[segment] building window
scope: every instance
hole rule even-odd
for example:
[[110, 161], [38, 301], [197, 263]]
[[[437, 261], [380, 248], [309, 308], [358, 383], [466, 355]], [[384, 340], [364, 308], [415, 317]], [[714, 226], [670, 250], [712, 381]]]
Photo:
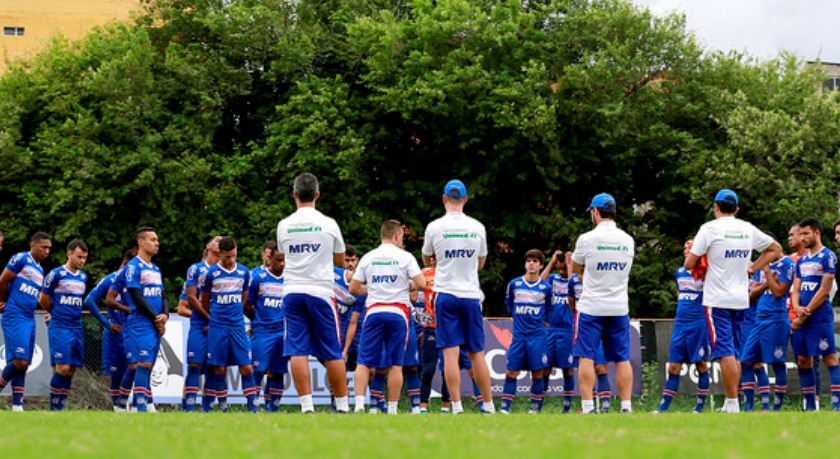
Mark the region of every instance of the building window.
[[25, 27], [3, 26], [3, 36], [25, 36]]
[[840, 91], [840, 77], [830, 77], [823, 82], [822, 86], [824, 90], [833, 91]]

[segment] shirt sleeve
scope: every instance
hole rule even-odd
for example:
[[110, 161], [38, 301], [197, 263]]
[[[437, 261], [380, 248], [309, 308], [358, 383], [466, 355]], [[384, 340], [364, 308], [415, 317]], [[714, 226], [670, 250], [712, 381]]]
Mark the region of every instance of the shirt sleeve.
[[59, 281], [59, 276], [56, 275], [56, 271], [51, 271], [44, 280], [44, 283], [42, 287], [41, 293], [46, 294], [44, 295], [52, 296], [57, 285]]
[[200, 277], [198, 282], [199, 286], [199, 291], [202, 293], [206, 292], [209, 293], [212, 291], [212, 279], [210, 275], [213, 270], [206, 270]]
[[134, 264], [127, 264], [124, 270], [125, 272], [125, 287], [130, 289], [131, 288], [141, 288], [140, 279], [140, 274]]
[[781, 268], [779, 275], [778, 282], [783, 283], [792, 284], [793, 277], [794, 273], [794, 265], [791, 259], [786, 259]]
[[572, 256], [572, 261], [577, 264], [582, 266], [585, 265], [586, 258], [588, 247], [588, 245], [584, 236], [582, 236], [577, 239], [574, 250]]
[[422, 274], [422, 271], [417, 261], [414, 257], [407, 253], [408, 261], [407, 272], [410, 280], [417, 276]]
[[422, 254], [429, 257], [434, 255], [434, 246], [433, 242], [434, 238], [434, 227], [431, 222], [427, 227], [424, 236], [424, 240], [422, 248]]
[[507, 289], [505, 303], [508, 314], [513, 318], [514, 304], [514, 285], [513, 281], [508, 284]]
[[363, 284], [366, 284], [367, 277], [366, 275], [366, 271], [368, 267], [368, 261], [365, 256], [360, 261], [357, 268], [352, 277], [352, 280], [355, 280]]
[[709, 231], [707, 225], [702, 225], [694, 238], [690, 252], [691, 253], [699, 257], [703, 255], [707, 252], [710, 241]]
[[334, 240], [333, 253], [335, 254], [344, 253], [346, 249], [344, 240], [341, 233], [340, 228], [337, 223], [333, 220], [332, 225], [333, 234], [332, 235]]
[[823, 273], [826, 274], [832, 274], [832, 275], [836, 274], [836, 270], [837, 260], [836, 254], [830, 250], [826, 250], [827, 255], [824, 259], [823, 264]]
[[197, 275], [198, 269], [197, 265], [192, 265], [188, 270], [186, 275], [185, 286], [190, 287], [197, 287]]
[[26, 264], [26, 258], [22, 252], [13, 256], [6, 265], [6, 269], [18, 275]]
[[488, 248], [486, 232], [486, 228], [481, 224], [481, 231], [479, 236], [481, 240], [481, 247], [479, 253], [479, 257], [486, 257], [488, 254]]
[[753, 230], [752, 241], [753, 249], [757, 251], [762, 252], [768, 248], [774, 241], [772, 237], [753, 226]]
[[285, 253], [284, 251], [284, 247], [282, 243], [282, 237], [284, 234], [284, 228], [283, 223], [282, 221], [278, 223], [277, 232], [277, 240], [276, 238], [277, 245], [277, 249], [279, 253]]

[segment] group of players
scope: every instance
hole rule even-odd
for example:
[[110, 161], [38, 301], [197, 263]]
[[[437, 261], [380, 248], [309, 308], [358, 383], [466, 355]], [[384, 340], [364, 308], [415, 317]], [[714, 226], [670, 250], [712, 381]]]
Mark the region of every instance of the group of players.
[[[464, 413], [460, 390], [461, 368], [469, 369], [480, 411], [496, 413], [484, 351], [484, 329], [478, 273], [487, 258], [486, 231], [481, 223], [463, 213], [468, 191], [458, 179], [445, 184], [442, 200], [447, 214], [427, 225], [422, 249], [424, 270], [404, 248], [402, 223], [388, 219], [380, 229], [381, 245], [359, 259], [352, 246], [345, 245], [338, 224], [314, 208], [320, 195], [317, 178], [306, 172], [296, 177], [292, 192], [298, 210], [278, 223], [277, 241], [264, 245], [262, 265], [252, 270], [237, 262], [237, 244], [231, 237], [213, 237], [205, 246], [202, 260], [189, 268], [179, 300], [178, 313], [190, 318], [183, 411], [195, 411], [200, 393], [202, 411], [227, 410], [227, 366], [238, 366], [249, 411], [257, 411], [262, 386], [266, 411], [277, 411], [284, 392], [284, 375], [290, 370], [303, 413], [314, 412], [308, 357], [315, 356], [326, 368], [335, 412], [350, 413], [347, 371], [355, 371], [355, 412], [364, 412], [369, 388], [371, 412], [396, 413], [404, 381], [413, 413], [426, 413], [433, 375], [442, 362], [447, 410]], [[807, 410], [816, 408], [813, 356], [822, 356], [831, 378], [832, 409], [840, 409], [840, 370], [834, 348], [833, 315], [829, 300], [836, 262], [835, 254], [822, 246], [820, 221], [809, 217], [792, 228], [789, 241], [796, 254], [783, 258], [777, 241], [736, 217], [737, 195], [724, 189], [715, 197], [715, 218], [686, 243], [686, 263], [675, 273], [679, 299], [666, 383], [659, 411], [666, 411], [678, 388], [682, 363], [695, 363], [699, 375], [697, 411], [702, 411], [709, 386], [708, 360], [720, 358], [726, 399], [723, 412], [739, 412], [738, 389], [743, 390], [746, 411], [752, 409], [757, 378], [762, 410], [770, 409], [768, 377], [762, 364], [772, 364], [776, 373], [775, 410], [780, 408], [786, 388], [785, 355], [789, 338], [797, 358]], [[67, 262], [44, 276], [39, 263], [48, 256], [52, 244], [45, 232], [33, 235], [30, 250], [13, 256], [0, 277], [0, 298], [7, 364], [0, 375], [0, 387], [13, 386], [12, 410], [22, 411], [25, 376], [34, 349], [34, 310], [39, 305], [47, 311], [51, 363], [56, 370], [50, 385], [50, 409], [62, 410], [76, 369], [83, 365], [82, 306], [103, 325], [103, 370], [111, 379], [110, 394], [116, 411], [152, 411], [150, 375], [169, 316], [160, 272], [152, 260], [160, 246], [155, 229], [143, 226], [135, 235], [136, 246], [125, 254], [121, 268], [106, 277], [85, 297], [87, 246], [78, 238], [67, 245]], [[629, 361], [628, 281], [635, 250], [633, 238], [615, 225], [616, 201], [611, 195], [595, 195], [588, 209], [594, 229], [580, 236], [571, 252], [556, 251], [548, 263], [540, 249], [525, 253], [525, 274], [507, 284], [506, 307], [513, 319], [513, 336], [499, 413], [510, 414], [520, 371], [531, 371], [531, 412], [540, 412], [553, 367], [563, 372], [563, 412], [569, 412], [577, 375], [583, 413], [597, 413], [593, 390], [598, 377], [602, 411], [610, 408], [606, 362], [614, 362], [622, 412], [631, 412], [632, 372]], [[107, 319], [98, 308], [103, 301], [108, 311]], [[834, 228], [840, 243], [840, 221]], [[753, 249], [762, 253], [753, 263]]]

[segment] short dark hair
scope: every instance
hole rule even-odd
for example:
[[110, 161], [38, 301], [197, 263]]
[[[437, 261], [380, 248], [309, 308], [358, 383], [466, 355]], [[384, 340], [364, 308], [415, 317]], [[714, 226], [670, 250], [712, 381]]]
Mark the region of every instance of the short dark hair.
[[138, 228], [136, 232], [135, 233], [135, 241], [139, 241], [141, 239], [145, 239], [146, 235], [146, 233], [151, 232], [156, 232], [156, 228], [149, 226], [143, 226], [139, 228]]
[[602, 219], [606, 219], [615, 220], [616, 216], [616, 209], [598, 208], [599, 214]]
[[358, 253], [354, 245], [350, 244], [346, 244], [345, 247], [345, 252], [344, 252], [346, 256], [357, 256]]
[[126, 251], [125, 252], [122, 260], [127, 262], [134, 258], [136, 256], [132, 249], [130, 249]]
[[318, 180], [312, 173], [302, 173], [295, 178], [293, 188], [294, 193], [302, 203], [309, 203], [314, 201], [316, 196], [319, 192], [319, 185]]
[[32, 237], [31, 236], [30, 244], [35, 244], [41, 241], [46, 240], [52, 240], [51, 236], [45, 232], [39, 232], [41, 231], [34, 233]]
[[545, 256], [541, 250], [535, 249], [529, 249], [525, 254], [525, 260], [531, 259], [535, 259], [539, 261], [543, 266], [545, 263]]
[[738, 208], [737, 204], [725, 201], [715, 201], [720, 211], [725, 214], [734, 214]]
[[812, 228], [810, 229], [818, 231], [822, 234], [822, 227], [821, 223], [819, 219], [815, 217], [806, 217], [800, 221], [798, 225], [802, 228], [807, 227]]
[[270, 240], [264, 243], [263, 247], [263, 251], [268, 249], [269, 250], [273, 251], [277, 249], [277, 245], [276, 241]]
[[88, 247], [82, 239], [75, 238], [68, 243], [67, 248], [67, 252], [74, 252], [77, 248], [81, 250], [86, 253], [88, 252]]
[[840, 219], [839, 219], [835, 221], [832, 227], [835, 228], [838, 226], [840, 226]]
[[219, 239], [219, 251], [229, 251], [233, 250], [237, 247], [234, 239], [230, 237], [226, 236]]
[[[274, 247], [270, 249], [270, 258], [274, 258], [278, 253], [282, 253], [278, 250], [280, 249], [275, 245]], [[285, 255], [284, 253], [283, 255]]]
[[389, 219], [384, 222], [381, 227], [380, 236], [382, 240], [395, 238], [393, 237], [400, 232], [402, 228], [402, 224], [399, 220]]

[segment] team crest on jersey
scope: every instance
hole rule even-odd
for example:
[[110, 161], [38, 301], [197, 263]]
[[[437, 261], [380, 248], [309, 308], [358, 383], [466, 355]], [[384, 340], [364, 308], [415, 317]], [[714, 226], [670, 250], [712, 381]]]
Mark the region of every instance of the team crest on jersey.
[[236, 271], [238, 275], [244, 275], [244, 271], [242, 270], [237, 269], [239, 270]]
[[828, 350], [829, 346], [826, 338], [822, 338], [824, 339], [820, 339], [819, 346], [818, 344], [819, 349], [823, 351]]
[[778, 358], [782, 358], [784, 356], [784, 352], [779, 345], [775, 349], [774, 353], [774, 357]]
[[126, 280], [129, 282], [131, 282], [133, 278], [134, 272], [134, 267], [131, 265], [130, 265], [126, 267]]
[[212, 277], [216, 278], [217, 277], [222, 273], [220, 271], [216, 271], [212, 273]]
[[520, 281], [515, 281], [515, 284], [513, 284], [517, 287], [521, 286], [522, 284], [522, 282]]

